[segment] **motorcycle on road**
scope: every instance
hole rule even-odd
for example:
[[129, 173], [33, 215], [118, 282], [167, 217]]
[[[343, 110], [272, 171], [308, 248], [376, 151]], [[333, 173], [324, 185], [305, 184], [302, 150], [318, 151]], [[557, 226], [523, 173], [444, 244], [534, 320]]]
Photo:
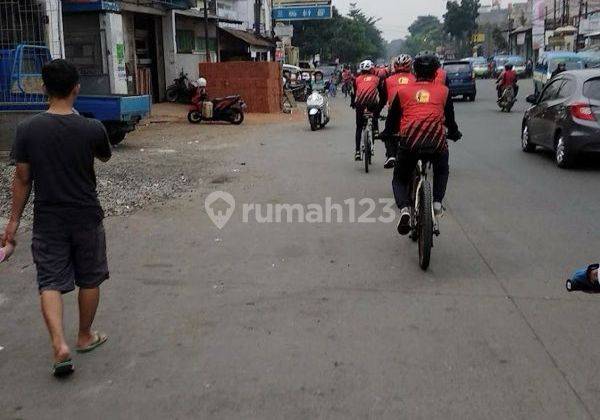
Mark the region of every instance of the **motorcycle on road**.
[[498, 101], [498, 104], [502, 112], [510, 112], [512, 108], [516, 101], [513, 87], [509, 86], [504, 89], [500, 98]]
[[326, 94], [315, 90], [307, 99], [307, 113], [311, 130], [314, 131], [325, 127], [330, 120], [330, 111], [329, 102]]
[[197, 94], [192, 99], [192, 103], [189, 108], [188, 121], [193, 124], [197, 124], [203, 121], [224, 121], [236, 125], [242, 124], [244, 120], [244, 112], [246, 105], [241, 96], [236, 95], [210, 100], [198, 90]]

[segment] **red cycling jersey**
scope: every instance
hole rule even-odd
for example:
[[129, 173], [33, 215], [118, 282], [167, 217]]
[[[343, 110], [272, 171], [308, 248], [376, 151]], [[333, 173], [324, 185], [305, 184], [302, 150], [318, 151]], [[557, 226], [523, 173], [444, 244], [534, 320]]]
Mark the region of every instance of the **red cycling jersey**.
[[499, 78], [500, 82], [500, 87], [504, 88], [506, 87], [513, 86], [516, 84], [518, 77], [517, 78], [517, 73], [513, 70], [507, 70], [509, 71], [504, 70], [500, 76]]
[[447, 78], [447, 74], [445, 70], [441, 67], [437, 70], [435, 78], [435, 82], [438, 83], [445, 85], [446, 83]]
[[449, 91], [445, 85], [437, 82], [421, 81], [416, 81], [399, 90], [397, 94], [397, 98], [401, 111], [400, 126], [397, 130], [400, 134], [401, 141], [411, 150], [425, 149], [432, 152], [441, 152], [447, 149], [445, 122], [445, 109]]
[[376, 74], [362, 74], [357, 76], [354, 82], [355, 94], [354, 102], [357, 107], [366, 107], [370, 109], [378, 106], [380, 98], [379, 93], [379, 89], [381, 80]]
[[377, 68], [376, 73], [380, 78], [386, 78], [389, 76], [389, 72], [387, 68], [385, 67], [379, 67], [381, 68]]
[[388, 102], [388, 107], [392, 103], [396, 96], [399, 90], [408, 85], [416, 80], [415, 76], [411, 73], [407, 72], [397, 72], [388, 77], [385, 82], [386, 89]]

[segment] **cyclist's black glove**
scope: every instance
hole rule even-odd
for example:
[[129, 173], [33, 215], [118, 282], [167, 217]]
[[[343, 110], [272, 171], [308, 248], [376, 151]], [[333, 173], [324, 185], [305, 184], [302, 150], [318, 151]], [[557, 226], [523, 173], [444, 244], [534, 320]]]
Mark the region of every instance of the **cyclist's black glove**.
[[455, 142], [460, 140], [462, 138], [462, 134], [458, 129], [456, 132], [448, 133], [447, 138]]

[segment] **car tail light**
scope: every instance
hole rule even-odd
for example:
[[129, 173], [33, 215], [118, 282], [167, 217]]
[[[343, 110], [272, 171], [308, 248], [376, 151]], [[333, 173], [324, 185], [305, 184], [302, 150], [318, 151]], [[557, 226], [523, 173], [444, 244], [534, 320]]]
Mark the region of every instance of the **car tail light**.
[[583, 120], [593, 121], [595, 120], [595, 116], [589, 104], [583, 103], [578, 103], [570, 106], [570, 109], [572, 117]]

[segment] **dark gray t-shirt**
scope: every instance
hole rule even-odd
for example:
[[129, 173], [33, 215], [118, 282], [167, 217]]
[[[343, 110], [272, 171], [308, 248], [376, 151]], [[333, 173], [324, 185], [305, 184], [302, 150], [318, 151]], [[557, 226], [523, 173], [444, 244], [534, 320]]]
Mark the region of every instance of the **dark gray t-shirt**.
[[19, 124], [16, 131], [16, 138], [13, 147], [13, 156], [17, 163], [26, 163], [30, 165], [34, 191], [34, 230], [61, 229], [75, 225], [91, 225], [99, 223], [104, 217], [96, 192], [96, 178], [94, 168], [94, 157], [111, 158], [111, 149], [106, 131], [101, 122], [83, 117], [77, 114], [63, 115], [40, 113]]

